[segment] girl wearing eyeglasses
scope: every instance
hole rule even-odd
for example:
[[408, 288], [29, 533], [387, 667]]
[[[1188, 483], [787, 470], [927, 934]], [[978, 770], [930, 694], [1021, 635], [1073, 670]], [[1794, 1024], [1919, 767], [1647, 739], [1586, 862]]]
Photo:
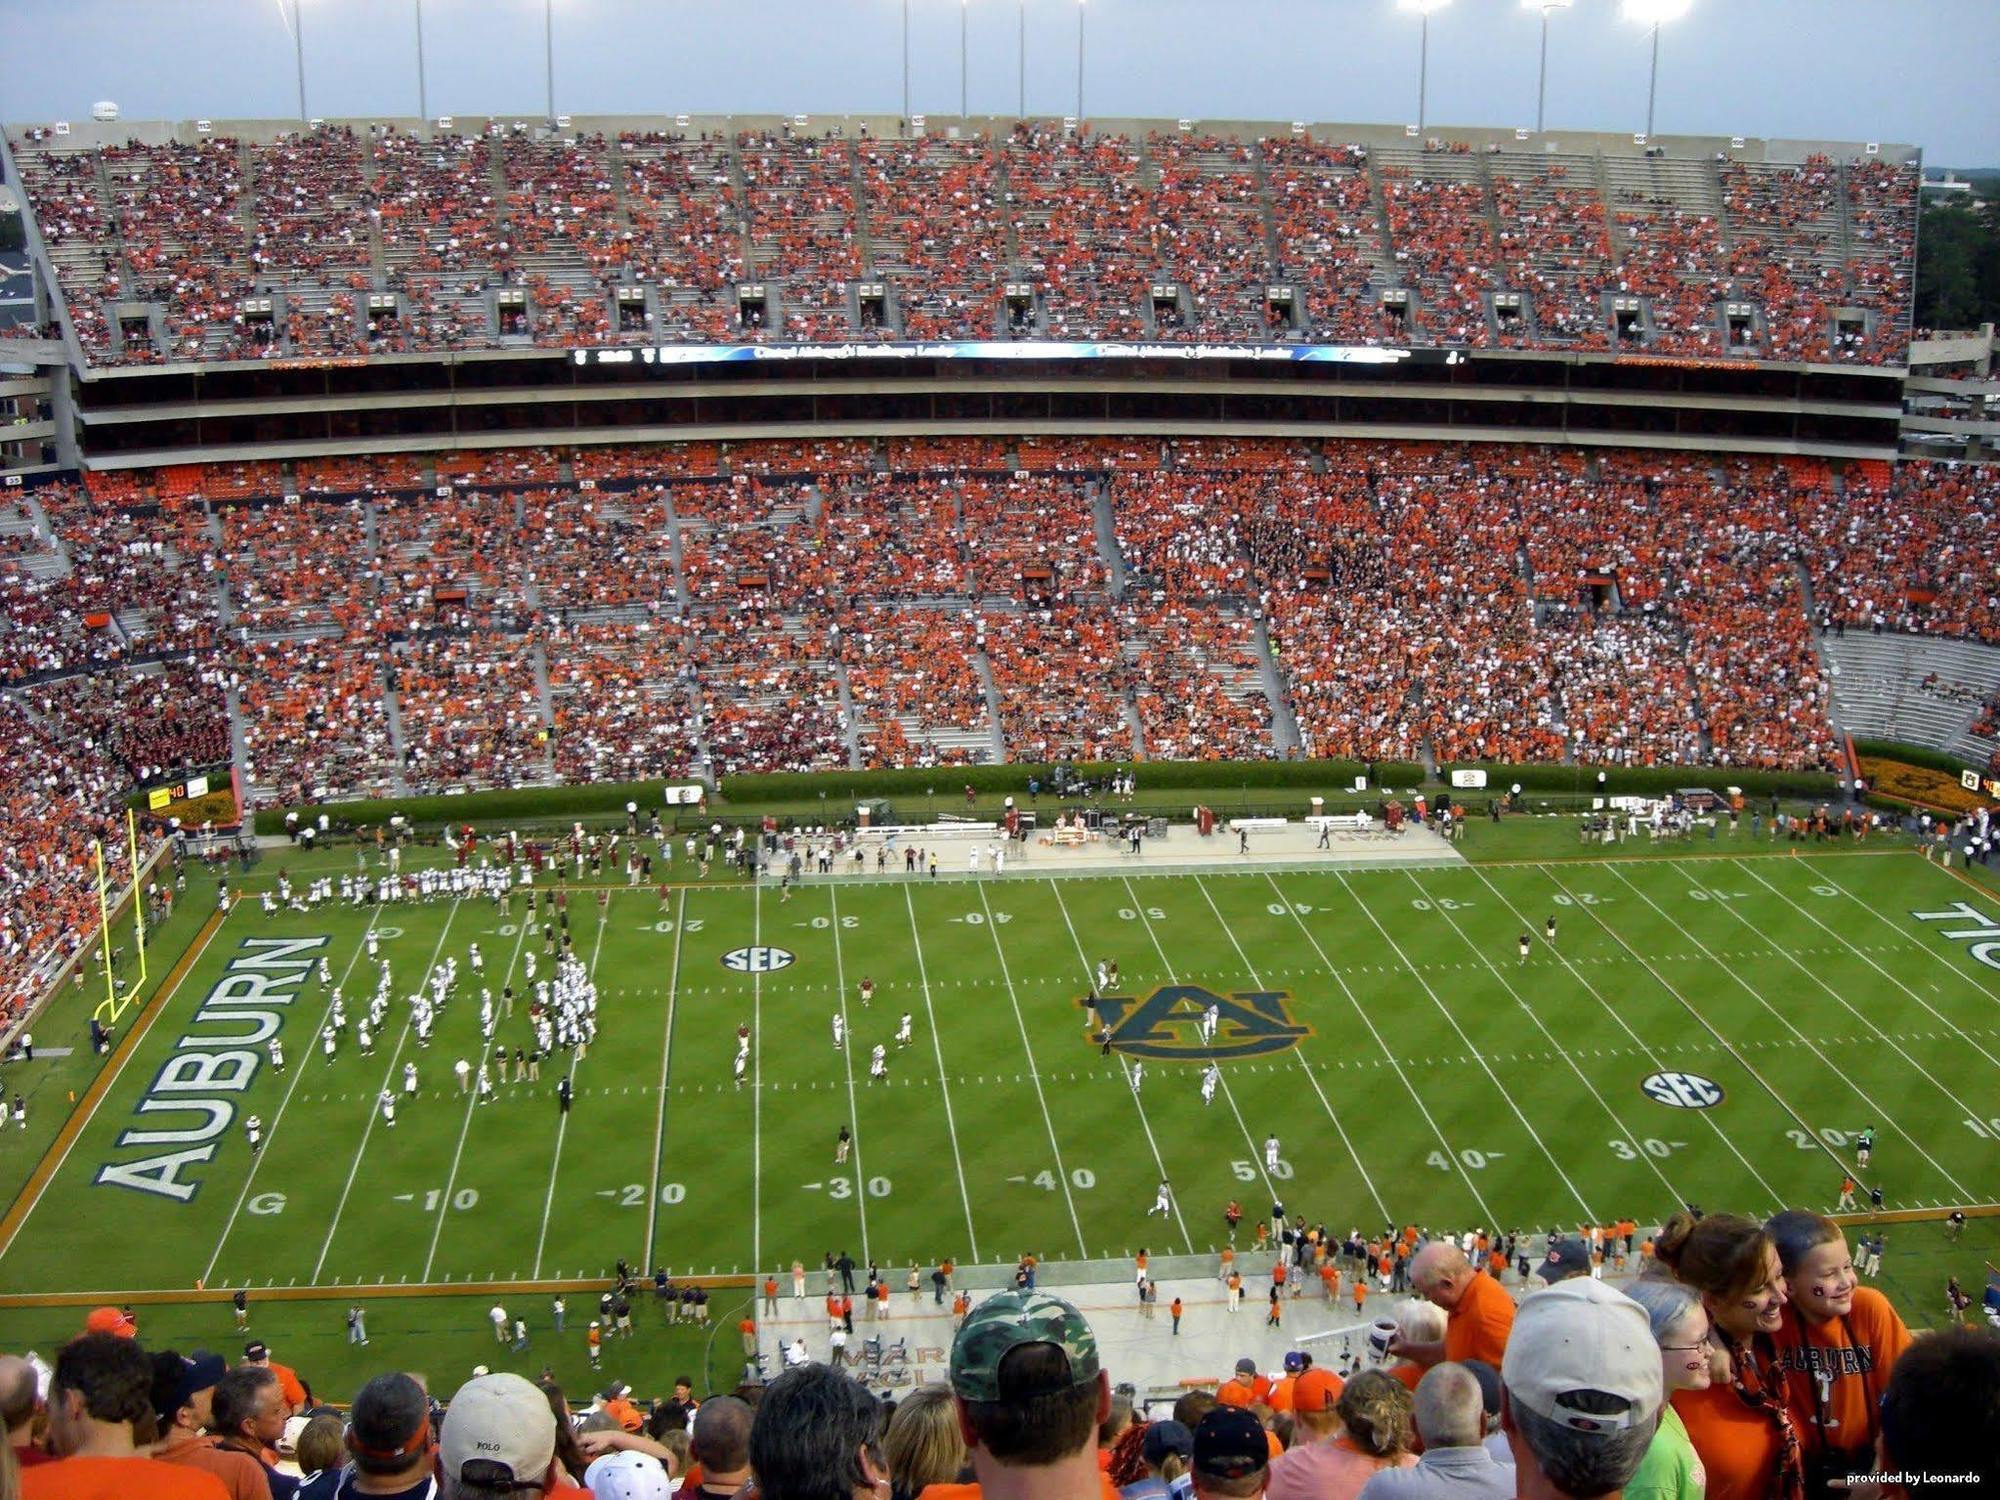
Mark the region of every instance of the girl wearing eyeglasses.
[[1787, 1404], [1804, 1447], [1808, 1491], [1815, 1495], [1841, 1490], [1852, 1500], [1865, 1500], [1874, 1487], [1845, 1484], [1845, 1476], [1874, 1471], [1880, 1400], [1893, 1365], [1912, 1341], [1904, 1323], [1881, 1291], [1860, 1285], [1842, 1231], [1833, 1221], [1811, 1211], [1791, 1210], [1776, 1215], [1765, 1224], [1780, 1257], [1790, 1295], [1775, 1340]]
[[[1715, 1366], [1722, 1361], [1711, 1333], [1710, 1318], [1697, 1291], [1663, 1275], [1641, 1277], [1626, 1292], [1646, 1310], [1662, 1359], [1663, 1389], [1670, 1398], [1677, 1391], [1709, 1391], [1715, 1379]], [[1703, 1500], [1708, 1483], [1705, 1470], [1684, 1423], [1671, 1404], [1663, 1407], [1653, 1442], [1625, 1490], [1625, 1500]]]

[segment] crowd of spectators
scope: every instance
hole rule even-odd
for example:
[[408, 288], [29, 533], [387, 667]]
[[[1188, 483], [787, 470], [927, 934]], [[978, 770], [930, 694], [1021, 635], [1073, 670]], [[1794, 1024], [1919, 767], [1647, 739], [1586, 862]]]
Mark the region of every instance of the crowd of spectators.
[[[524, 338], [551, 348], [638, 341], [1056, 338], [1318, 340], [1602, 350], [1624, 340], [1664, 353], [1893, 363], [1906, 352], [1914, 270], [1916, 168], [1882, 161], [1688, 162], [1604, 200], [1585, 156], [1533, 157], [1443, 140], [1375, 162], [1362, 147], [1295, 135], [1254, 140], [1162, 130], [1137, 138], [1024, 121], [1003, 136], [857, 140], [784, 128], [733, 135], [552, 133], [490, 122], [478, 133], [327, 124], [253, 145], [230, 138], [75, 149], [22, 138], [23, 179], [80, 338], [98, 363], [441, 350]], [[1616, 336], [1605, 300], [1611, 292], [1645, 296], [1650, 316]], [[1759, 303], [1763, 325], [1724, 333], [1716, 310], [1724, 295]], [[160, 307], [159, 330], [112, 328], [107, 311], [132, 300]], [[1413, 317], [1382, 299], [1397, 285], [1416, 292]], [[394, 311], [357, 311], [365, 293], [395, 294]], [[1485, 300], [1502, 289], [1527, 297], [1520, 315]], [[1271, 284], [1291, 286], [1297, 306], [1266, 303]], [[279, 295], [269, 315], [243, 306], [258, 291]], [[877, 277], [890, 289], [879, 303], [854, 288]], [[1027, 301], [1003, 302], [1005, 282], [1031, 284]], [[740, 287], [768, 285], [766, 302], [739, 303]], [[497, 289], [526, 294], [522, 306], [492, 300]]]
[[[638, 1398], [622, 1379], [573, 1404], [550, 1369], [537, 1381], [480, 1367], [442, 1403], [412, 1374], [378, 1374], [359, 1386], [346, 1410], [319, 1404], [312, 1381], [252, 1341], [238, 1366], [209, 1351], [145, 1350], [130, 1312], [100, 1307], [48, 1366], [0, 1356], [1, 1481], [26, 1500], [142, 1494], [169, 1500], [335, 1500], [366, 1494], [489, 1500], [530, 1493], [556, 1500], [780, 1500], [974, 1500], [984, 1494], [1038, 1500], [1378, 1500], [1653, 1497], [1803, 1500], [1861, 1475], [1879, 1500], [1924, 1500], [1985, 1490], [2000, 1474], [2000, 1333], [1960, 1326], [1913, 1334], [1837, 1223], [1810, 1210], [1781, 1210], [1766, 1220], [1682, 1210], [1643, 1239], [1632, 1221], [1552, 1238], [1542, 1259], [1508, 1259], [1509, 1238], [1390, 1227], [1369, 1244], [1401, 1295], [1360, 1356], [1303, 1339], [1267, 1371], [1245, 1356], [1223, 1380], [1198, 1370], [1182, 1377], [1169, 1411], [1139, 1385], [1164, 1362], [1146, 1313], [1086, 1312], [1023, 1269], [1014, 1290], [956, 1297], [942, 1382], [908, 1386], [838, 1352], [818, 1364], [801, 1337], [785, 1347], [782, 1374], [747, 1362], [736, 1385], [699, 1395], [684, 1375], [670, 1397]], [[1369, 1281], [1358, 1230], [1338, 1246], [1302, 1217], [1284, 1231], [1299, 1263]], [[768, 1336], [753, 1317], [740, 1326], [748, 1362]], [[1287, 1259], [1269, 1296], [1277, 1322]]]
[[[968, 438], [614, 451], [483, 451], [447, 457], [111, 474], [36, 490], [0, 522], [0, 673], [30, 721], [131, 784], [230, 757], [225, 701], [237, 702], [252, 796], [286, 801], [549, 779], [958, 761], [1000, 751], [1011, 758], [1276, 755], [1289, 715], [1304, 755], [1826, 768], [1837, 755], [1812, 625], [2000, 639], [2000, 585], [1977, 543], [2000, 517], [2000, 472], [1991, 467], [1417, 443]], [[1257, 634], [1266, 627], [1284, 701], [1268, 702]], [[1105, 557], [1092, 509], [1108, 503], [1116, 556]]]

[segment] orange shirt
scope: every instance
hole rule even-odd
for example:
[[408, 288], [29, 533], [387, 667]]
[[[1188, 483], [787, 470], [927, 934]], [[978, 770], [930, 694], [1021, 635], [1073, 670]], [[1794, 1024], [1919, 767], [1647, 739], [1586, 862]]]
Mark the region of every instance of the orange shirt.
[[1367, 1284], [1364, 1278], [1357, 1276], [1352, 1287], [1354, 1302], [1357, 1312], [1361, 1309], [1368, 1294]]
[[1272, 1387], [1268, 1402], [1274, 1412], [1287, 1412], [1292, 1410], [1295, 1376], [1287, 1375], [1278, 1380]]
[[1770, 1416], [1745, 1404], [1725, 1380], [1702, 1391], [1681, 1390], [1672, 1394], [1671, 1404], [1682, 1420], [1706, 1474], [1706, 1500], [1761, 1500], [1773, 1491], [1780, 1450], [1779, 1430]]
[[20, 1475], [22, 1500], [129, 1500], [138, 1495], [151, 1500], [229, 1500], [230, 1491], [218, 1477], [204, 1471], [144, 1457], [73, 1457], [24, 1469]]
[[1235, 1376], [1221, 1383], [1216, 1392], [1218, 1404], [1231, 1406], [1246, 1407], [1259, 1402], [1268, 1402], [1272, 1387], [1265, 1377], [1258, 1375], [1251, 1384], [1246, 1384]]
[[[1874, 1287], [1857, 1287], [1848, 1317], [1814, 1324], [1799, 1317], [1794, 1305], [1786, 1304], [1775, 1340], [1786, 1402], [1805, 1450], [1873, 1451], [1879, 1402], [1894, 1363], [1910, 1345], [1910, 1333], [1885, 1296]], [[1831, 1372], [1831, 1383], [1823, 1410], [1819, 1404], [1819, 1371]]]
[[274, 1361], [267, 1361], [268, 1367], [277, 1378], [284, 1398], [294, 1412], [304, 1409], [307, 1404], [307, 1394], [302, 1383], [292, 1368]]
[[1478, 1358], [1499, 1369], [1515, 1315], [1515, 1304], [1501, 1284], [1486, 1273], [1475, 1273], [1457, 1305], [1447, 1316], [1444, 1360], [1456, 1363]]

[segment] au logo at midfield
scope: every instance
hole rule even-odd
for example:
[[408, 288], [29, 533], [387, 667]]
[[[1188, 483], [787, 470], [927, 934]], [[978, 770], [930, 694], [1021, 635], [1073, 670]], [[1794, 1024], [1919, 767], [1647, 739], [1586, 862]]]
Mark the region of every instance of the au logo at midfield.
[[[1099, 1012], [1111, 1029], [1111, 1045], [1119, 1051], [1139, 1058], [1201, 1062], [1240, 1059], [1271, 1054], [1291, 1048], [1313, 1033], [1310, 1027], [1292, 1019], [1290, 992], [1235, 992], [1225, 995], [1192, 985], [1174, 985], [1156, 989], [1145, 997], [1113, 996], [1099, 998]], [[1211, 1005], [1220, 1012], [1214, 1040], [1203, 1041], [1199, 1021]]]

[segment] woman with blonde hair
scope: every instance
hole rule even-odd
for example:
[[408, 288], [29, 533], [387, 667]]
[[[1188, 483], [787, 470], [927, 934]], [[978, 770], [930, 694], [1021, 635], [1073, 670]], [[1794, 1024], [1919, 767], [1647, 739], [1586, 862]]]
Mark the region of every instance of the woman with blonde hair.
[[1705, 1388], [1678, 1389], [1670, 1397], [1705, 1472], [1707, 1500], [1804, 1500], [1804, 1478], [1801, 1443], [1785, 1401], [1784, 1380], [1774, 1343], [1789, 1294], [1777, 1249], [1762, 1226], [1740, 1215], [1712, 1214], [1700, 1219], [1681, 1211], [1666, 1222], [1656, 1243], [1655, 1258], [1698, 1297], [1725, 1361], [1723, 1374]]
[[1809, 1492], [1819, 1493], [1847, 1475], [1873, 1472], [1881, 1402], [1892, 1367], [1911, 1343], [1911, 1334], [1886, 1297], [1874, 1288], [1860, 1286], [1842, 1230], [1831, 1220], [1811, 1211], [1790, 1210], [1776, 1215], [1764, 1225], [1778, 1253], [1790, 1295], [1775, 1338], [1787, 1406], [1803, 1443]]
[[968, 1457], [950, 1387], [941, 1383], [921, 1386], [898, 1402], [883, 1439], [884, 1454], [891, 1478], [893, 1500], [911, 1500], [931, 1484], [951, 1484], [969, 1478]]
[[[1395, 1312], [1396, 1340], [1400, 1345], [1442, 1343], [1446, 1334], [1447, 1315], [1444, 1309], [1422, 1297], [1412, 1297], [1405, 1300]], [[1408, 1360], [1401, 1360], [1386, 1367], [1388, 1373], [1412, 1392], [1430, 1367]]]

